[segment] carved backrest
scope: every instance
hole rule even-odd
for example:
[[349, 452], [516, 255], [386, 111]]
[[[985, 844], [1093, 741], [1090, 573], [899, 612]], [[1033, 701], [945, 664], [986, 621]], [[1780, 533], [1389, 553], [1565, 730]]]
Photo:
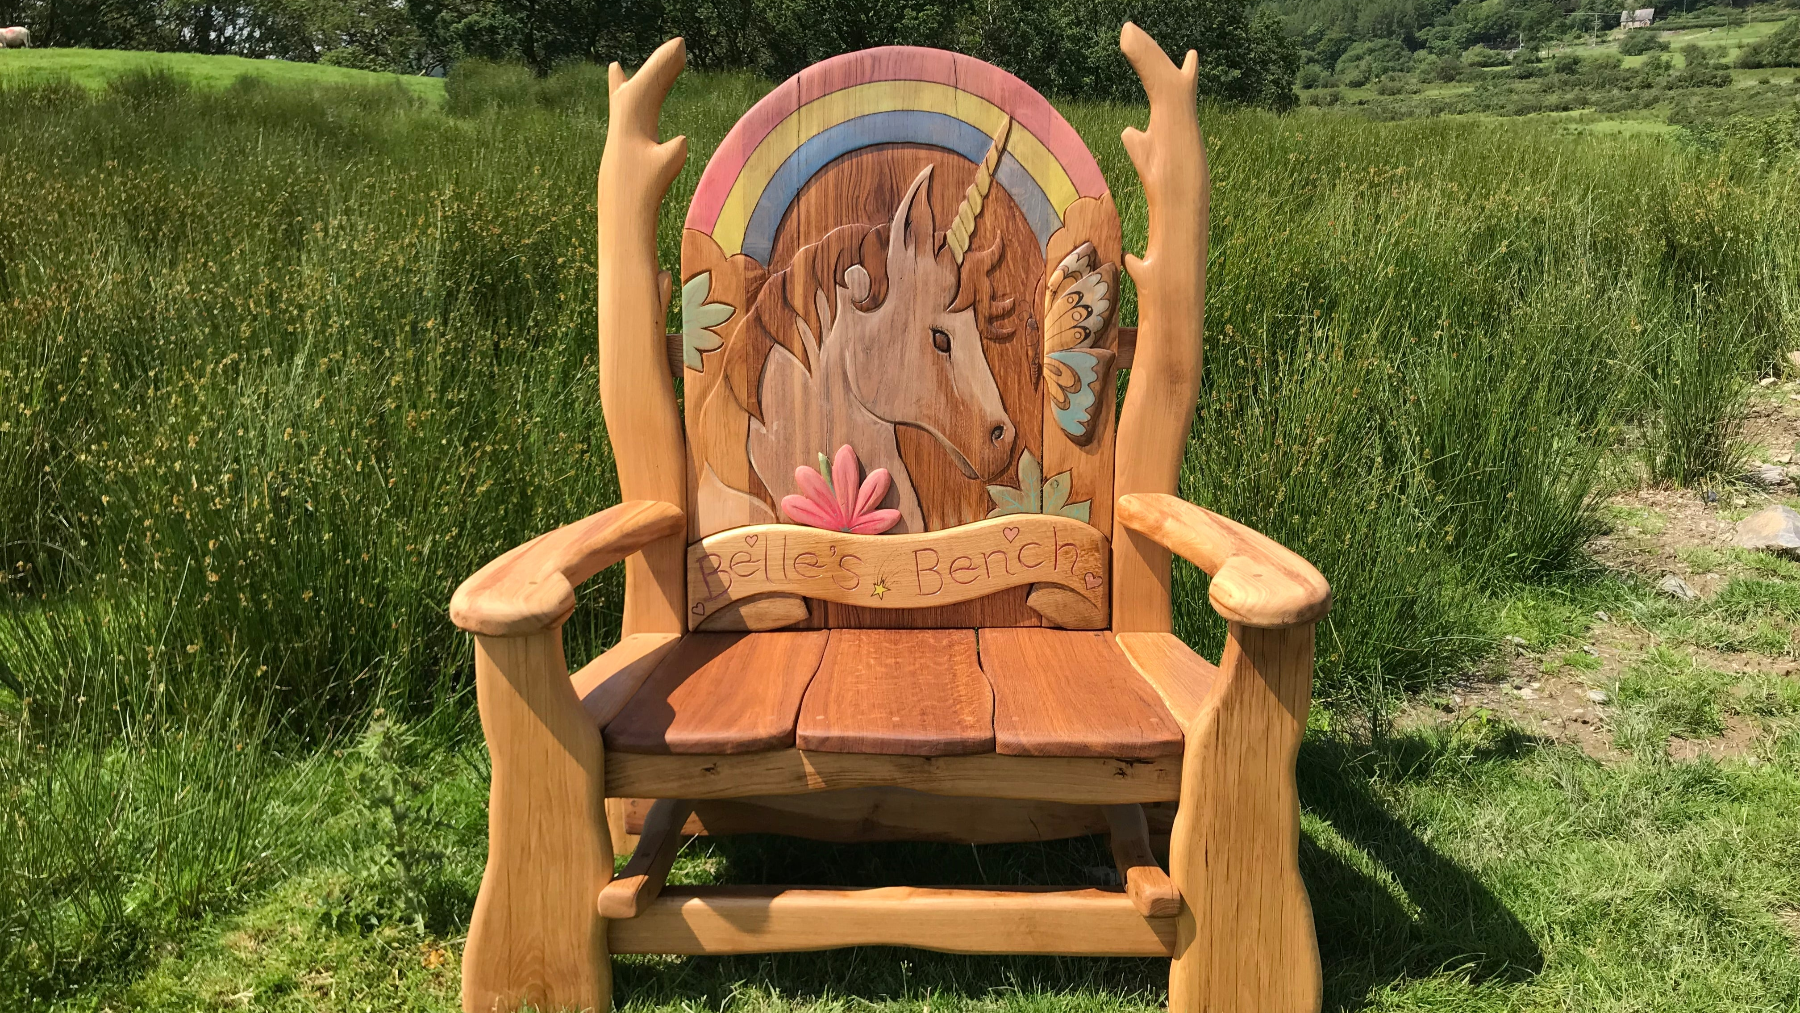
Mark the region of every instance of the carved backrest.
[[1109, 615], [1120, 227], [1103, 175], [1079, 136], [1045, 99], [1017, 78], [978, 60], [937, 50], [893, 46], [847, 55], [811, 67], [768, 94], [728, 134], [703, 173], [685, 224], [680, 284], [688, 474], [688, 626], [706, 629], [765, 629], [786, 626], [1107, 626]]

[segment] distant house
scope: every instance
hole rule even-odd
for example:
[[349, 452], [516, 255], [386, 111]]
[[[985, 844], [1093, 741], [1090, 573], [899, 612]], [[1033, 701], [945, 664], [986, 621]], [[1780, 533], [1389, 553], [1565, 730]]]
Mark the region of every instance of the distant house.
[[1622, 11], [1620, 26], [1626, 29], [1647, 27], [1651, 25], [1655, 11], [1654, 7], [1645, 9], [1629, 10]]

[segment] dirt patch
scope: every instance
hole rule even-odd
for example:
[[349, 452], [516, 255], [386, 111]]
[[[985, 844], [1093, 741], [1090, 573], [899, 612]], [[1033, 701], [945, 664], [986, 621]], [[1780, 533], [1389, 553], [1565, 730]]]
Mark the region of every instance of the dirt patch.
[[1765, 492], [1741, 490], [1721, 496], [1715, 493], [1710, 503], [1705, 492], [1668, 489], [1640, 489], [1612, 496], [1601, 507], [1610, 529], [1588, 543], [1588, 554], [1598, 563], [1612, 570], [1655, 578], [1671, 574], [1683, 578], [1696, 593], [1710, 597], [1724, 581], [1717, 573], [1697, 572], [1685, 559], [1695, 547], [1723, 550], [1731, 546], [1736, 522], [1753, 506], [1752, 495], [1763, 501], [1774, 501]]
[[1487, 711], [1551, 741], [1572, 745], [1602, 761], [1622, 760], [1625, 755], [1614, 747], [1607, 709], [1602, 703], [1611, 697], [1584, 681], [1542, 673], [1542, 659], [1528, 655], [1516, 655], [1505, 664], [1506, 674], [1497, 678], [1491, 672], [1464, 676], [1445, 689], [1434, 716], [1421, 712], [1403, 716], [1402, 724], [1418, 723], [1429, 718]]
[[1786, 907], [1776, 910], [1776, 917], [1789, 934], [1792, 942], [1792, 949], [1796, 954], [1800, 954], [1800, 909]]
[[1754, 387], [1749, 399], [1745, 420], [1739, 436], [1752, 457], [1781, 464], [1791, 463], [1786, 457], [1800, 462], [1800, 448], [1796, 445], [1800, 438], [1800, 383], [1790, 381], [1765, 387], [1760, 384]]
[[[1790, 656], [1706, 649], [1687, 641], [1668, 641], [1656, 631], [1669, 628], [1596, 612], [1583, 641], [1547, 650], [1530, 650], [1526, 641], [1512, 637], [1501, 653], [1443, 688], [1414, 701], [1396, 719], [1401, 726], [1440, 721], [1486, 710], [1552, 742], [1572, 745], [1602, 762], [1617, 762], [1629, 755], [1616, 746], [1622, 716], [1613, 689], [1660, 646], [1692, 659], [1695, 668], [1732, 677], [1770, 676], [1800, 680], [1800, 662]], [[1744, 566], [1732, 553], [1736, 521], [1776, 502], [1800, 503], [1800, 491], [1792, 482], [1771, 489], [1740, 481], [1709, 490], [1638, 488], [1611, 496], [1601, 507], [1608, 528], [1586, 546], [1591, 559], [1621, 576], [1636, 576], [1654, 586], [1673, 575], [1692, 592], [1693, 610], [1702, 610]], [[1789, 467], [1800, 478], [1800, 382], [1753, 387], [1741, 436], [1751, 460]], [[1718, 716], [1723, 733], [1708, 737], [1669, 736], [1666, 751], [1672, 761], [1753, 756], [1771, 731], [1765, 721], [1735, 712]], [[1663, 591], [1674, 600], [1680, 587]]]
[[1668, 744], [1668, 755], [1672, 760], [1685, 761], [1708, 757], [1717, 760], [1754, 754], [1757, 743], [1764, 737], [1763, 729], [1756, 721], [1734, 715], [1725, 718], [1725, 731], [1719, 736], [1703, 739], [1690, 739], [1677, 736], [1671, 737]]

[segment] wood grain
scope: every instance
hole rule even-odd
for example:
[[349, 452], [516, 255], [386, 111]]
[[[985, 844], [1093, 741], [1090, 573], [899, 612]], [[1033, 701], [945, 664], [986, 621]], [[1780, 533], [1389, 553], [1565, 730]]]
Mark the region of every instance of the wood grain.
[[[1116, 330], [1117, 352], [1116, 369], [1131, 369], [1135, 352], [1137, 327], [1117, 326]], [[682, 375], [684, 346], [682, 332], [669, 332], [664, 335], [670, 364], [671, 375], [678, 378]]]
[[1041, 626], [1040, 614], [1027, 604], [1028, 585], [1000, 591], [954, 605], [918, 608], [869, 608], [832, 602], [819, 604], [827, 610], [828, 625], [834, 628], [913, 629], [978, 628], [993, 626]]
[[1148, 825], [1141, 805], [1129, 804], [1101, 807], [1109, 825], [1109, 844], [1119, 876], [1136, 910], [1146, 917], [1173, 917], [1181, 911], [1181, 897], [1158, 862], [1150, 844]]
[[451, 598], [450, 617], [460, 629], [489, 636], [528, 635], [561, 623], [575, 606], [574, 587], [653, 542], [684, 530], [681, 509], [665, 502], [631, 500], [541, 536], [498, 557], [461, 584]]
[[1117, 358], [1114, 367], [1121, 370], [1132, 368], [1134, 363], [1137, 339], [1137, 327], [1116, 327], [1116, 346]]
[[1184, 901], [1171, 971], [1169, 1009], [1183, 1013], [1227, 1009], [1315, 1013], [1321, 1004], [1321, 969], [1310, 905], [1298, 868], [1299, 810], [1294, 768], [1309, 709], [1313, 654], [1313, 628], [1306, 625], [1271, 631], [1231, 622], [1221, 665], [1223, 688], [1209, 700], [1189, 736], [1182, 796], [1171, 836], [1170, 875]]
[[791, 749], [768, 752], [724, 755], [661, 755], [615, 752], [607, 756], [607, 794], [622, 797], [738, 798], [874, 787], [902, 787], [941, 795], [1035, 800], [1087, 805], [1168, 801], [1179, 797], [1180, 755], [1144, 760], [1080, 757], [1072, 758], [978, 754], [965, 756], [917, 757], [810, 752]]
[[[1039, 395], [1031, 374], [1031, 340], [1035, 340], [1037, 306], [1041, 301], [1042, 255], [1030, 227], [1002, 186], [991, 189], [973, 244], [978, 252], [997, 236], [1003, 245], [999, 263], [982, 277], [987, 297], [974, 304], [985, 354], [1007, 415], [1015, 425], [1013, 455], [995, 481], [1009, 485], [1021, 452], [1040, 452]], [[906, 187], [927, 163], [935, 167], [929, 199], [937, 221], [947, 225], [975, 172], [975, 164], [943, 149], [878, 145], [845, 155], [818, 172], [796, 198], [779, 233], [771, 264], [787, 264], [799, 247], [840, 224], [886, 225]], [[896, 434], [900, 456], [911, 477], [928, 530], [941, 530], [983, 518], [992, 506], [984, 480], [970, 480], [936, 439], [916, 428], [901, 427]], [[983, 626], [1038, 625], [1038, 615], [1026, 607], [1024, 588], [935, 608], [896, 610], [833, 600], [827, 607], [830, 627], [976, 628]], [[963, 276], [971, 286], [981, 262], [964, 265]], [[1011, 313], [997, 317], [990, 308], [1012, 298]]]
[[610, 945], [619, 953], [720, 954], [820, 950], [851, 946], [904, 946], [956, 953], [1055, 954], [1097, 956], [1166, 956], [1171, 952], [1173, 919], [1144, 919], [1122, 893], [1092, 889], [992, 890], [973, 888], [930, 889], [899, 887], [840, 890], [810, 890], [775, 887], [669, 887], [639, 918], [608, 923]]
[[689, 613], [698, 619], [744, 598], [777, 592], [885, 608], [962, 603], [1000, 590], [1034, 582], [1060, 585], [1088, 601], [1097, 620], [1104, 615], [1107, 552], [1104, 534], [1082, 522], [1038, 514], [1020, 514], [980, 521], [945, 531], [898, 535], [856, 535], [794, 525], [761, 525], [725, 531], [694, 544], [689, 551]]
[[[1121, 138], [1143, 182], [1149, 217], [1147, 249], [1142, 259], [1126, 255], [1126, 268], [1137, 284], [1139, 329], [1133, 372], [1118, 423], [1114, 493], [1177, 493], [1180, 468], [1200, 389], [1210, 180], [1206, 151], [1197, 122], [1195, 94], [1198, 58], [1191, 52], [1178, 70], [1149, 36], [1128, 21], [1121, 33], [1121, 48], [1143, 82], [1151, 109], [1147, 131], [1127, 127]], [[1114, 526], [1113, 630], [1120, 632], [1171, 632], [1170, 552], [1151, 539]]]
[[993, 752], [993, 695], [979, 664], [974, 630], [833, 630], [824, 657], [802, 703], [795, 744], [801, 749], [826, 752], [937, 756]]
[[[665, 659], [605, 731], [606, 748], [630, 753], [729, 754], [784, 749], [793, 746], [795, 724], [802, 696], [819, 664], [827, 640], [822, 630], [746, 634], [691, 633]], [[617, 791], [609, 794], [631, 797], [689, 797], [682, 793]]]
[[603, 727], [614, 718], [682, 638], [682, 634], [663, 633], [630, 635], [570, 676], [572, 686], [597, 728]]
[[[1123, 370], [1131, 368], [1134, 360], [1137, 331], [1136, 327], [1119, 326], [1115, 328], [1117, 341], [1115, 368]], [[667, 332], [665, 336], [671, 375], [678, 378], [682, 375], [684, 346], [682, 332]]]
[[765, 631], [805, 625], [811, 614], [807, 600], [799, 596], [777, 593], [769, 593], [732, 601], [711, 611], [702, 619], [696, 618], [696, 630], [723, 632], [734, 631]]
[[[962, 844], [980, 844], [1053, 840], [1108, 832], [1108, 825], [1098, 806], [1024, 800], [940, 796], [905, 788], [877, 787], [758, 798], [700, 800], [682, 831], [689, 835], [779, 834], [840, 843], [884, 841], [931, 841]], [[627, 830], [641, 826], [651, 804], [643, 800], [633, 800], [624, 817]]]
[[1218, 668], [1195, 653], [1172, 633], [1123, 633], [1115, 635], [1115, 642], [1140, 675], [1158, 694], [1171, 715], [1185, 731], [1191, 727], [1208, 698], [1221, 685]]
[[980, 662], [994, 689], [996, 750], [1005, 755], [1153, 759], [1182, 752], [1182, 732], [1159, 698], [1105, 634], [1043, 629], [980, 630]]
[[620, 874], [600, 891], [598, 906], [599, 914], [606, 919], [636, 918], [661, 892], [681, 846], [684, 826], [693, 808], [691, 801], [663, 799], [655, 802], [644, 822], [637, 850]]
[[1118, 502], [1119, 523], [1182, 555], [1211, 576], [1209, 596], [1215, 610], [1225, 619], [1267, 629], [1314, 623], [1330, 610], [1330, 587], [1321, 574], [1297, 554], [1252, 529], [1167, 494], [1127, 494]]
[[630, 830], [627, 824], [627, 818], [630, 811], [630, 803], [637, 800], [609, 798], [605, 800], [608, 833], [615, 856], [634, 854], [638, 846], [638, 835]]
[[[667, 365], [664, 333], [669, 283], [657, 264], [657, 222], [661, 201], [687, 158], [686, 138], [657, 141], [660, 109], [685, 62], [684, 43], [676, 38], [659, 47], [630, 81], [616, 62], [609, 70], [609, 125], [597, 181], [597, 271], [598, 367], [601, 402], [623, 499], [685, 505], [685, 450], [680, 417]], [[679, 532], [645, 546], [639, 554], [627, 559], [623, 633], [670, 633], [685, 630], [683, 539]]]
[[[705, 273], [706, 303], [729, 310], [732, 316], [710, 330], [720, 341], [719, 349], [699, 352], [700, 370], [684, 367], [685, 335], [672, 335], [673, 369], [684, 380], [683, 401], [687, 441], [686, 447], [689, 541], [743, 524], [772, 522], [775, 518], [774, 505], [751, 472], [746, 450], [749, 416], [733, 397], [728, 369], [749, 369], [749, 362], [723, 354], [735, 340], [766, 274], [762, 267], [745, 256], [726, 257], [709, 235], [692, 229], [683, 231], [681, 275], [684, 289]], [[748, 377], [738, 376], [737, 383], [749, 382]]]
[[[1000, 260], [979, 282], [992, 297], [975, 303], [976, 323], [983, 340], [983, 349], [1005, 411], [1016, 429], [1012, 455], [995, 477], [968, 478], [939, 440], [917, 428], [903, 427], [897, 432], [901, 457], [917, 491], [927, 530], [940, 530], [983, 518], [992, 506], [984, 485], [991, 480], [1007, 484], [1021, 450], [1041, 451], [1039, 394], [1030, 376], [1029, 320], [1042, 300], [1043, 253], [1022, 212], [1002, 185], [991, 188], [974, 235], [973, 249], [980, 252], [997, 239], [1003, 244]], [[803, 244], [816, 241], [831, 229], [854, 223], [886, 227], [911, 183], [926, 165], [934, 167], [928, 200], [936, 222], [947, 228], [976, 173], [977, 164], [941, 147], [884, 144], [863, 148], [842, 156], [815, 174], [791, 204], [778, 232], [771, 265], [786, 264]], [[972, 253], [962, 268], [963, 284], [975, 286], [975, 273], [985, 266]], [[990, 309], [1011, 298], [1010, 314], [997, 317]]]
[[1107, 624], [1109, 601], [1096, 602], [1061, 585], [1046, 583], [1035, 583], [1030, 586], [1026, 599], [1027, 605], [1042, 618], [1042, 625], [1068, 629], [1103, 629]]
[[476, 685], [481, 723], [492, 762], [488, 822], [488, 855], [462, 958], [462, 1004], [465, 1011], [513, 1010], [526, 1003], [542, 1009], [607, 1010], [610, 1006], [611, 978], [604, 929], [592, 901], [611, 878], [613, 859], [603, 804], [604, 765], [600, 737], [568, 680], [560, 627], [523, 637], [475, 637]]

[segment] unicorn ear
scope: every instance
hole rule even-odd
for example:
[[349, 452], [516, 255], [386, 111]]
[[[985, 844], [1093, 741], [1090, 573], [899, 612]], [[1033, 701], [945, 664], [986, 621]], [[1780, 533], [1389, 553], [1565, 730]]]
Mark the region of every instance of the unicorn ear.
[[916, 256], [921, 249], [929, 255], [936, 253], [930, 246], [935, 240], [935, 218], [929, 200], [929, 183], [933, 167], [928, 164], [917, 176], [896, 210], [891, 226], [889, 242], [890, 260], [904, 256]]

